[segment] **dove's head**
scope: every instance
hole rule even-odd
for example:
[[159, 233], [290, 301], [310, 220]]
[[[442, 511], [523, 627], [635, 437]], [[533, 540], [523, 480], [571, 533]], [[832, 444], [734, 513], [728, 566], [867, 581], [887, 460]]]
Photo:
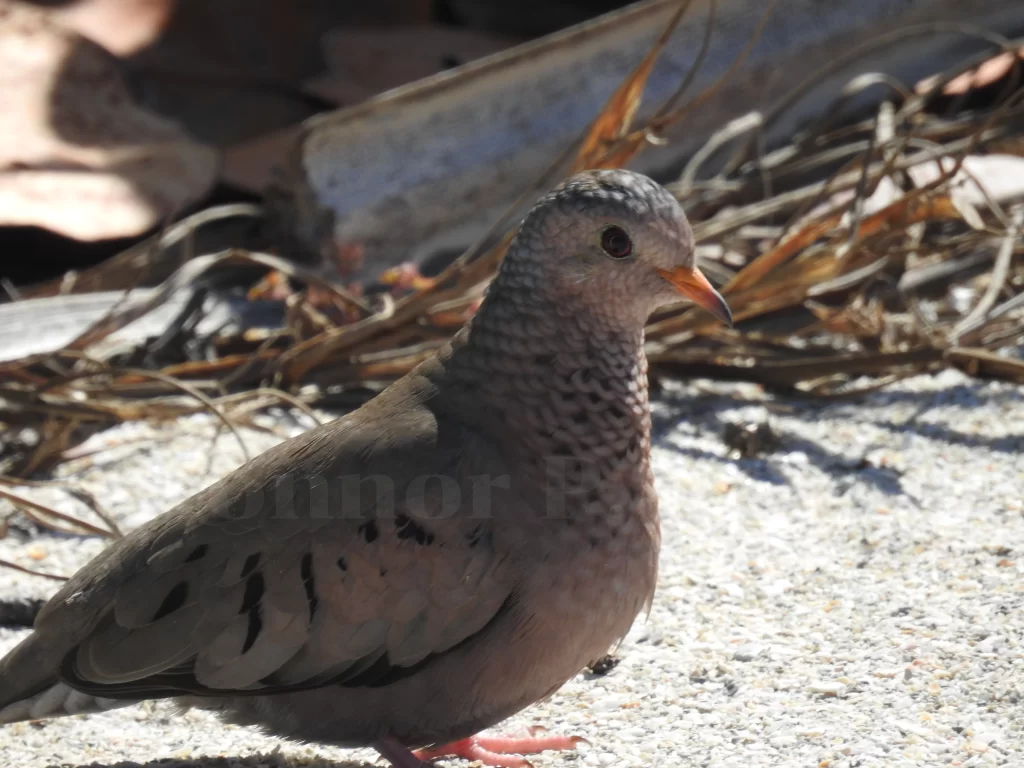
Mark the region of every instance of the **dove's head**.
[[572, 297], [595, 310], [615, 314], [629, 322], [644, 322], [651, 312], [661, 306], [683, 298], [697, 304], [724, 322], [732, 324], [729, 306], [696, 267], [693, 232], [679, 203], [665, 188], [645, 176], [625, 170], [602, 170], [579, 173], [541, 199], [524, 220], [522, 227], [502, 266], [502, 282], [534, 283], [533, 288], [546, 292], [553, 300]]

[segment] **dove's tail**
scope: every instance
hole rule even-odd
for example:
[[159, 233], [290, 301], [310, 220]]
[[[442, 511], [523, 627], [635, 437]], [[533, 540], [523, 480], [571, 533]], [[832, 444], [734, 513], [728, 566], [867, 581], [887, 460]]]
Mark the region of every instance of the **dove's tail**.
[[33, 633], [0, 660], [0, 725], [23, 721], [83, 713], [100, 712], [133, 704], [131, 700], [116, 700], [97, 697], [77, 691], [58, 680], [53, 673], [55, 666], [50, 661], [51, 654], [39, 634]]
[[43, 690], [27, 697], [16, 700], [0, 709], [0, 725], [23, 721], [57, 717], [69, 715], [98, 713], [135, 704], [132, 700], [102, 698], [80, 692], [61, 682], [56, 682]]

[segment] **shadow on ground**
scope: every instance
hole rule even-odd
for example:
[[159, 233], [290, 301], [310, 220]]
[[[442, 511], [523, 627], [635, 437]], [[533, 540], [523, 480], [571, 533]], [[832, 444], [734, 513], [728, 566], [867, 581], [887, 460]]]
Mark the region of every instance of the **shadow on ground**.
[[[938, 407], [969, 410], [987, 403], [1018, 403], [1024, 409], [1024, 391], [1012, 388], [980, 393], [976, 384], [963, 383], [932, 391], [885, 390], [855, 399], [837, 400], [817, 400], [809, 398], [778, 397], [767, 400], [736, 393], [663, 391], [653, 402], [652, 425], [652, 444], [697, 459], [732, 465], [752, 479], [779, 485], [789, 484], [787, 478], [778, 465], [778, 454], [803, 453], [811, 465], [846, 486], [855, 481], [868, 483], [887, 495], [906, 495], [897, 468], [873, 466], [867, 457], [871, 451], [891, 447], [889, 442], [876, 442], [867, 447], [851, 447], [849, 451], [827, 446], [787, 428], [794, 421], [844, 420], [888, 431], [894, 438], [910, 435], [954, 445], [1012, 454], [1024, 453], [1024, 434], [989, 436], [964, 432], [943, 421], [928, 421], [928, 414]], [[739, 457], [725, 444], [724, 435], [732, 412], [747, 406], [767, 409], [776, 428], [779, 445], [774, 451], [753, 458]], [[919, 406], [908, 418], [895, 422], [879, 419], [877, 409], [903, 403], [915, 403]], [[679, 439], [680, 424], [687, 425], [690, 434], [715, 435], [719, 442], [719, 449], [704, 448]]]
[[313, 759], [302, 757], [291, 758], [279, 753], [244, 756], [199, 757], [195, 759], [181, 760], [174, 758], [159, 759], [142, 763], [127, 761], [107, 764], [93, 763], [77, 766], [65, 765], [61, 768], [380, 768], [380, 766], [358, 761], [336, 761]]

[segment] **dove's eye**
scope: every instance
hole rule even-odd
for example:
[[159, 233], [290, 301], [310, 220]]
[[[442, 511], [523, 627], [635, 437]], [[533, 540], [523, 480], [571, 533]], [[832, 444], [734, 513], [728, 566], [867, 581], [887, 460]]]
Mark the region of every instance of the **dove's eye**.
[[632, 250], [632, 242], [627, 232], [620, 227], [612, 225], [604, 229], [601, 236], [601, 247], [608, 255], [614, 258], [619, 259], [629, 256]]

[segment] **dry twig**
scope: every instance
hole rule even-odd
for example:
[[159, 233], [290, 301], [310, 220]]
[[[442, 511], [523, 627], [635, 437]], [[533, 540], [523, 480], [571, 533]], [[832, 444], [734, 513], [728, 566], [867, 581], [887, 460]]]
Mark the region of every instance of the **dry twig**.
[[[693, 219], [709, 275], [717, 276], [739, 323], [730, 331], [689, 307], [670, 308], [653, 317], [647, 333], [651, 374], [656, 377], [709, 377], [757, 382], [766, 386], [825, 398], [863, 393], [913, 374], [954, 367], [968, 374], [1024, 383], [1019, 346], [1024, 334], [1024, 248], [1020, 208], [992, 198], [972, 167], [972, 158], [985, 153], [1024, 156], [1024, 96], [1014, 68], [987, 103], [944, 102], [943, 85], [978, 66], [977, 57], [940, 76], [924, 90], [879, 76], [860, 77], [836, 94], [833, 106], [788, 145], [761, 152], [758, 136], [829, 72], [811, 76], [773, 109], [723, 127], [693, 159], [673, 188]], [[0, 364], [0, 469], [21, 476], [61, 460], [65, 451], [97, 427], [137, 418], [167, 419], [208, 409], [226, 423], [281, 402], [303, 411], [320, 402], [358, 403], [426, 358], [472, 315], [510, 240], [510, 216], [436, 278], [407, 293], [370, 302], [276, 257], [234, 251], [191, 259], [144, 299], [129, 301], [69, 345], [79, 353], [43, 355]], [[269, 270], [282, 274], [274, 288], [286, 290], [280, 327], [239, 329], [207, 340], [202, 353], [150, 370], [116, 357], [98, 358], [91, 351], [98, 341], [164, 302], [176, 291], [205, 289], [211, 275], [240, 269], [239, 286], [249, 288]], [[678, 106], [679, 93], [642, 126], [633, 124], [646, 78], [671, 28], [620, 87], [588, 130], [536, 185], [545, 188], [567, 169], [624, 165], [663, 127], [699, 105], [706, 93]], [[886, 100], [875, 115], [843, 114], [852, 97], [882, 84]], [[967, 27], [931, 24], [882, 36], [871, 45], [891, 45], [911, 34], [980, 34]], [[985, 35], [996, 50], [1015, 50], [1022, 43]], [[865, 48], [847, 55], [837, 66], [871, 51]], [[920, 184], [915, 180], [928, 167], [939, 169]], [[722, 171], [707, 173], [717, 156]], [[674, 24], [691, 4], [683, 1]]]

